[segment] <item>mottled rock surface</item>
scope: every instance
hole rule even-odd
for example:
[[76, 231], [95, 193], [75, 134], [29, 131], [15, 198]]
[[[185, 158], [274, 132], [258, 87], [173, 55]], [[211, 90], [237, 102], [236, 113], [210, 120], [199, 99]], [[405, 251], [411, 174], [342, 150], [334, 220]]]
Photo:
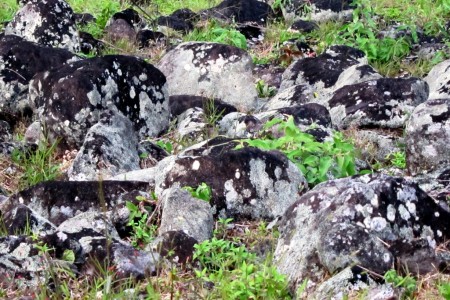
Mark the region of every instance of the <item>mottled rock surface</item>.
[[44, 1], [38, 0], [30, 0], [16, 13], [12, 21], [5, 27], [5, 34], [12, 34], [20, 36], [29, 41], [35, 42], [39, 44], [47, 46], [67, 49], [73, 52], [78, 52], [80, 48], [78, 34], [72, 9], [65, 0], [48, 0]]
[[[279, 228], [281, 235], [274, 254], [277, 267], [281, 272], [287, 275], [293, 291], [306, 277], [313, 282], [320, 281], [324, 274], [331, 274], [350, 266], [357, 265], [383, 275], [394, 263], [405, 264], [410, 272], [417, 272], [417, 262], [422, 261], [420, 266], [429, 268], [433, 266], [446, 265], [446, 260], [433, 251], [437, 245], [448, 238], [450, 226], [450, 213], [442, 208], [416, 185], [401, 178], [395, 178], [380, 174], [373, 174], [330, 181], [318, 185], [312, 190], [305, 194], [288, 209], [283, 217]], [[424, 261], [422, 252], [426, 252], [429, 258]]]
[[169, 109], [166, 79], [160, 71], [150, 64], [141, 59], [128, 56], [112, 55], [82, 60], [51, 71], [37, 74], [30, 84], [30, 97], [40, 113], [41, 121], [46, 123], [51, 137], [62, 137], [62, 142], [70, 146], [81, 147], [88, 129], [98, 122], [101, 112], [107, 109], [113, 111], [117, 110], [130, 119], [139, 137], [143, 139], [149, 136], [155, 136], [169, 126]]
[[103, 111], [101, 115], [98, 123], [91, 127], [86, 135], [84, 142], [70, 168], [68, 174], [70, 180], [96, 180], [100, 178], [106, 179], [117, 174], [140, 169], [139, 164], [140, 160], [138, 152], [138, 139], [137, 135], [134, 131], [132, 122], [120, 112]]
[[216, 214], [222, 217], [231, 217], [237, 220], [248, 219], [271, 219], [283, 213], [286, 208], [296, 200], [299, 194], [303, 193], [307, 184], [302, 174], [283, 154], [275, 151], [264, 151], [254, 148], [245, 148], [238, 150], [233, 150], [237, 143], [223, 138], [217, 138], [186, 150], [177, 158], [161, 161], [159, 165], [160, 170], [157, 175], [156, 182], [156, 190], [157, 194], [172, 186], [190, 186], [195, 187], [204, 182], [211, 187], [213, 196], [210, 202]]
[[170, 96], [179, 95], [194, 95], [220, 99], [224, 102], [233, 106], [242, 111], [247, 111], [257, 108], [257, 93], [254, 85], [252, 73], [253, 65], [250, 55], [243, 50], [235, 47], [216, 43], [196, 42], [187, 42], [179, 45], [164, 56], [158, 64], [158, 68], [165, 74], [169, 85], [169, 92]]
[[408, 171], [413, 175], [431, 172], [441, 168], [450, 167], [450, 98], [444, 99], [430, 99], [415, 108], [406, 125], [406, 158]]

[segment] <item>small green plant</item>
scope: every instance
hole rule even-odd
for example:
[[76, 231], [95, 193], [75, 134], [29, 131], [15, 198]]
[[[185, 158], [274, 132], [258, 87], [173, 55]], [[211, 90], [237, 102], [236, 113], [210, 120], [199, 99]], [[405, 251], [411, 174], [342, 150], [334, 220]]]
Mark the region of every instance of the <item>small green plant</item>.
[[173, 145], [170, 141], [166, 141], [160, 140], [156, 142], [156, 145], [160, 147], [166, 151], [166, 152], [170, 154], [173, 153]]
[[408, 275], [404, 276], [399, 275], [396, 270], [390, 269], [392, 270], [387, 271], [384, 276], [385, 281], [392, 284], [396, 287], [400, 287], [404, 289], [405, 291], [405, 298], [409, 298], [413, 296], [416, 290], [417, 286], [417, 280], [412, 277]]
[[187, 186], [183, 187], [183, 189], [184, 189], [191, 193], [192, 196], [194, 197], [205, 201], [208, 202], [211, 200], [212, 196], [212, 191], [210, 187], [205, 183], [203, 181], [198, 187], [194, 189], [193, 187]]
[[225, 112], [225, 108], [219, 111], [219, 110], [213, 98], [211, 98], [204, 102], [203, 107], [204, 114], [205, 116], [205, 120], [208, 125], [214, 128], [219, 120], [222, 118]]
[[57, 141], [50, 145], [46, 142], [44, 142], [39, 145], [35, 151], [32, 150], [22, 151], [15, 149], [12, 153], [12, 160], [23, 169], [23, 174], [20, 179], [20, 187], [25, 188], [35, 185], [40, 182], [54, 180], [60, 173], [59, 166], [55, 161], [54, 157], [57, 145]]
[[213, 233], [215, 237], [224, 238], [226, 237], [227, 233], [228, 225], [234, 220], [231, 218], [219, 218], [217, 222], [216, 223], [216, 227]]
[[263, 263], [257, 263], [257, 259], [255, 254], [248, 252], [244, 245], [238, 245], [230, 241], [215, 238], [205, 241], [194, 246], [195, 250], [193, 258], [200, 264], [200, 270], [194, 270], [197, 277], [214, 284], [214, 289], [211, 294], [221, 299], [290, 299], [287, 287], [287, 281], [284, 275], [279, 274], [275, 267], [271, 266], [270, 258]]
[[386, 156], [386, 160], [388, 160], [390, 164], [400, 169], [405, 169], [406, 167], [406, 155], [405, 151], [396, 151]]
[[49, 246], [45, 243], [39, 242], [36, 244], [34, 244], [34, 247], [39, 251], [37, 252], [41, 255], [45, 255], [49, 253], [49, 252], [54, 250], [54, 248], [48, 247]]
[[276, 93], [276, 89], [273, 87], [266, 84], [264, 80], [258, 80], [255, 85], [256, 89], [258, 93], [258, 97], [264, 98], [268, 98], [274, 96]]
[[441, 296], [445, 298], [445, 300], [450, 300], [450, 283], [442, 283], [438, 285], [438, 289]]
[[317, 142], [313, 136], [303, 132], [295, 125], [293, 117], [290, 115], [287, 121], [275, 118], [265, 124], [264, 130], [277, 126], [275, 130], [283, 135], [277, 138], [270, 134], [266, 134], [263, 138], [238, 140], [238, 146], [234, 149], [240, 149], [246, 145], [259, 148], [265, 150], [278, 150], [284, 153], [302, 172], [309, 184], [314, 185], [333, 178], [340, 178], [350, 176], [356, 174], [355, 163], [355, 153], [354, 146], [350, 143], [346, 141], [341, 133], [336, 132], [333, 137], [333, 141]]
[[[128, 224], [131, 227], [132, 233], [131, 237], [129, 239], [132, 245], [137, 248], [143, 248], [155, 238], [157, 230], [157, 226], [152, 224], [148, 224], [148, 215], [153, 208], [144, 205], [142, 209], [138, 206], [127, 200], [126, 206], [130, 212]], [[143, 199], [138, 196], [137, 199], [139, 201], [143, 201]]]
[[65, 250], [64, 251], [62, 257], [63, 260], [68, 262], [70, 263], [74, 263], [75, 261], [75, 254], [73, 250], [67, 249]]
[[244, 35], [235, 29], [231, 27], [222, 27], [218, 22], [214, 21], [210, 21], [209, 25], [205, 28], [200, 29], [196, 29], [185, 37], [185, 40], [192, 41], [201, 41], [214, 42], [218, 43], [231, 45], [243, 49], [247, 49], [247, 41]]

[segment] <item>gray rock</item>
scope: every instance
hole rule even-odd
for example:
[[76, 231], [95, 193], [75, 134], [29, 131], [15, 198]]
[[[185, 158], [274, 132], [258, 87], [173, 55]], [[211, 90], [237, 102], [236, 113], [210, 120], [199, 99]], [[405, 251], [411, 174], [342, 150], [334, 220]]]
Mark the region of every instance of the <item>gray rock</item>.
[[309, 20], [317, 22], [323, 22], [339, 20], [347, 20], [351, 19], [352, 11], [349, 1], [335, 0], [330, 1], [316, 0], [302, 1], [304, 0], [294, 0], [290, 1], [282, 2], [282, 8], [283, 15], [286, 21], [291, 21], [298, 20], [301, 18], [306, 18]]
[[[449, 261], [434, 252], [437, 245], [448, 238], [450, 223], [450, 213], [442, 208], [414, 184], [401, 178], [395, 178], [380, 174], [372, 174], [330, 181], [317, 185], [314, 189], [300, 197], [286, 212], [282, 219], [279, 230], [281, 234], [274, 254], [275, 264], [280, 272], [287, 276], [293, 291], [307, 278], [314, 284], [320, 281], [325, 273], [334, 273], [347, 267], [357, 265], [383, 275], [395, 262], [413, 267], [414, 263], [407, 262], [423, 260], [423, 266], [429, 268], [435, 265], [445, 264]], [[424, 261], [422, 251], [427, 253], [428, 259]], [[415, 272], [417, 268], [409, 268]]]
[[170, 231], [181, 231], [197, 240], [199, 242], [212, 238], [214, 222], [211, 206], [209, 203], [203, 200], [192, 197], [188, 191], [178, 188], [174, 188], [163, 191], [162, 207], [161, 224], [159, 228], [159, 236]]
[[239, 219], [272, 219], [281, 214], [308, 187], [305, 179], [296, 166], [281, 153], [276, 151], [263, 151], [256, 148], [245, 148], [238, 150], [233, 150], [237, 143], [221, 136], [185, 150], [178, 157], [161, 161], [158, 166], [159, 170], [156, 180], [156, 192], [159, 196], [164, 189], [174, 186], [190, 186], [195, 187], [204, 182], [211, 187], [213, 196], [211, 202], [217, 216]]
[[[111, 211], [115, 226], [119, 227], [123, 222], [127, 222], [128, 214], [128, 210], [123, 211], [126, 201], [131, 201], [151, 188], [147, 182], [111, 181], [82, 181], [78, 182], [72, 181], [67, 182], [59, 181], [47, 181], [39, 184], [11, 196], [4, 202], [0, 204], [0, 212], [3, 214], [14, 209], [19, 205], [25, 205], [33, 212], [52, 223], [58, 226], [63, 222], [81, 213], [91, 211], [100, 212], [107, 211]], [[22, 220], [21, 223], [26, 224], [26, 220]]]
[[30, 144], [34, 144], [38, 145], [46, 141], [45, 138], [43, 131], [43, 127], [40, 121], [35, 121], [30, 125], [28, 126], [25, 133], [24, 138], [25, 141]]
[[283, 92], [287, 89], [299, 85], [305, 86], [305, 91], [309, 100], [326, 106], [328, 101], [336, 90], [347, 85], [351, 85], [369, 80], [381, 78], [381, 76], [371, 67], [367, 63], [367, 59], [362, 51], [347, 46], [339, 45], [331, 47], [324, 53], [316, 57], [307, 57], [296, 61], [289, 66], [282, 75], [282, 82], [280, 88], [280, 92], [287, 93], [286, 96], [281, 94], [283, 98], [292, 94], [293, 91], [289, 92]]
[[106, 179], [117, 174], [140, 169], [139, 162], [140, 160], [138, 152], [138, 139], [130, 120], [118, 112], [105, 111], [101, 113], [100, 121], [89, 129], [82, 146], [68, 171], [69, 180], [79, 181], [82, 180], [96, 180], [100, 177]]
[[277, 109], [296, 105], [303, 104], [310, 102], [314, 99], [314, 91], [307, 85], [294, 85], [294, 86], [287, 88], [282, 91], [278, 93], [273, 97], [263, 106], [262, 110], [264, 111]]
[[241, 111], [248, 111], [257, 107], [257, 94], [252, 73], [253, 64], [250, 55], [243, 50], [232, 46], [214, 43], [198, 42], [189, 42], [180, 44], [174, 49], [168, 52], [159, 62], [158, 67], [166, 76], [169, 86], [169, 93], [171, 96], [178, 95], [194, 95], [220, 99], [226, 103], [232, 105]]
[[253, 137], [258, 130], [262, 128], [262, 123], [257, 117], [250, 115], [242, 113], [236, 112], [225, 115], [219, 123], [219, 134], [225, 135], [226, 137], [233, 138], [248, 138]]
[[345, 129], [349, 127], [354, 127], [358, 128], [363, 127], [402, 128], [416, 106], [424, 102], [428, 97], [428, 86], [426, 82], [416, 78], [382, 78], [377, 80], [372, 80], [345, 86], [337, 90], [328, 102], [333, 124], [340, 129]]
[[0, 38], [0, 119], [8, 120], [14, 120], [24, 115], [30, 117], [33, 106], [28, 99], [28, 86], [29, 82], [36, 73], [49, 70], [78, 59], [74, 54], [65, 49], [60, 49], [42, 46], [32, 42], [27, 41], [20, 37], [15, 35], [2, 35]]
[[430, 99], [416, 107], [406, 125], [406, 150], [407, 170], [413, 175], [431, 172], [443, 167], [450, 167], [450, 153], [449, 149], [450, 139], [450, 98], [444, 99]]
[[5, 27], [5, 34], [12, 34], [20, 36], [29, 41], [36, 42], [43, 45], [60, 48], [65, 48], [74, 52], [78, 52], [80, 48], [78, 34], [72, 10], [65, 0], [48, 0], [44, 1], [38, 0], [30, 0], [18, 11], [11, 22]]
[[429, 87], [429, 99], [441, 99], [450, 98], [450, 59], [442, 62], [433, 67], [428, 74], [424, 79], [428, 83]]
[[208, 128], [208, 125], [205, 120], [205, 115], [203, 109], [198, 107], [190, 108], [178, 116], [177, 128], [176, 135], [177, 139], [192, 142], [199, 142], [205, 139], [208, 135], [208, 130], [213, 128]]
[[98, 122], [102, 111], [106, 110], [119, 111], [132, 121], [134, 127], [141, 140], [151, 136], [155, 136], [168, 127], [169, 123], [169, 109], [166, 79], [160, 71], [140, 58], [128, 56], [112, 55], [87, 59], [70, 64], [48, 72], [36, 74], [30, 85], [30, 98], [38, 109], [42, 121], [46, 123], [50, 139], [61, 138], [60, 146], [81, 147], [88, 129]]

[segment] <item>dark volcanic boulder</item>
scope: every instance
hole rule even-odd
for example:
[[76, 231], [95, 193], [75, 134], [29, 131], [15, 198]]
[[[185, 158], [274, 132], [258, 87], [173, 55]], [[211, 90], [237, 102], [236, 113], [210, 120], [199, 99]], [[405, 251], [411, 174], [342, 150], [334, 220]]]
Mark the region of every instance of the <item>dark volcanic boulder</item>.
[[[0, 204], [0, 211], [7, 229], [12, 228], [18, 228], [17, 224], [21, 224], [25, 225], [27, 222], [27, 213], [17, 213], [16, 207], [22, 207], [21, 205], [28, 207], [34, 218], [38, 221], [46, 219], [57, 227], [63, 222], [83, 212], [94, 211], [100, 212], [104, 210], [113, 210], [114, 224], [116, 226], [121, 222], [127, 223], [128, 213], [120, 213], [125, 206], [125, 201], [133, 201], [137, 196], [145, 194], [149, 188], [149, 184], [144, 182], [98, 181], [67, 182], [53, 181], [42, 183], [20, 192], [10, 197], [7, 201]], [[35, 224], [31, 222], [30, 226], [32, 229]], [[125, 215], [122, 220], [120, 215]]]
[[331, 97], [336, 90], [344, 86], [359, 83], [369, 80], [381, 78], [381, 76], [371, 67], [367, 63], [367, 59], [362, 51], [347, 46], [339, 45], [331, 47], [324, 53], [316, 57], [307, 57], [296, 61], [289, 66], [283, 74], [280, 88], [280, 92], [296, 85], [303, 85], [308, 86], [314, 93], [314, 97], [311, 101], [325, 104]]
[[282, 1], [282, 8], [283, 15], [286, 20], [297, 20], [301, 18], [307, 18], [313, 21], [324, 22], [339, 19], [348, 19], [351, 15], [351, 1], [347, 0], [292, 0], [290, 1]]
[[402, 128], [416, 106], [424, 102], [428, 97], [428, 85], [422, 80], [415, 78], [409, 78], [405, 79], [397, 78], [382, 78], [377, 80], [366, 81], [361, 83], [345, 86], [336, 91], [332, 98], [328, 102], [333, 122], [340, 129], [352, 126], [362, 127]]
[[38, 73], [30, 84], [30, 97], [39, 111], [43, 122], [45, 122], [51, 136], [56, 137], [61, 137], [64, 143], [70, 146], [81, 147], [88, 129], [98, 122], [100, 114], [103, 110], [117, 110], [130, 119], [140, 138], [157, 135], [169, 125], [169, 111], [166, 79], [162, 73], [153, 66], [138, 58], [126, 56], [105, 56], [80, 61], [53, 70], [47, 73]]
[[277, 268], [282, 273], [286, 274], [294, 292], [305, 278], [314, 283], [322, 281], [325, 274], [333, 274], [340, 270], [357, 265], [381, 275], [394, 266], [404, 267], [413, 274], [424, 273], [438, 267], [446, 267], [447, 261], [435, 250], [438, 245], [450, 237], [450, 213], [441, 207], [415, 184], [400, 178], [395, 178], [380, 174], [371, 174], [362, 176], [329, 181], [318, 185], [312, 190], [305, 194], [288, 209], [283, 217], [279, 228], [281, 235], [274, 254]]
[[79, 40], [75, 20], [72, 9], [64, 0], [48, 0], [44, 1], [38, 0], [30, 0], [18, 11], [12, 21], [5, 27], [5, 34], [12, 34], [20, 36], [29, 41], [36, 42], [40, 44], [53, 47], [64, 48], [74, 52], [79, 52]]
[[413, 175], [432, 172], [442, 168], [450, 168], [450, 98], [444, 99], [430, 99], [416, 107], [406, 125], [406, 158], [408, 171]]
[[187, 186], [198, 187], [203, 181], [212, 188], [212, 197], [210, 204], [214, 208], [215, 214], [224, 217], [231, 217], [237, 220], [248, 219], [271, 219], [283, 213], [285, 209], [297, 199], [298, 195], [306, 189], [307, 184], [303, 176], [295, 165], [288, 160], [282, 153], [274, 151], [263, 151], [256, 148], [245, 148], [238, 150], [233, 150], [237, 143], [224, 138], [217, 138], [186, 150], [177, 157], [170, 157], [157, 164], [156, 191], [160, 195], [163, 190], [173, 186]]
[[215, 43], [197, 42], [188, 42], [179, 45], [164, 56], [158, 64], [158, 68], [164, 73], [167, 78], [170, 96], [179, 95], [193, 95], [211, 98], [219, 98], [224, 102], [235, 107], [239, 110], [246, 111], [255, 109], [257, 105], [257, 94], [252, 73], [253, 65], [252, 59], [249, 54], [239, 48], [227, 45]]
[[17, 116], [23, 113], [27, 114], [26, 110], [31, 113], [28, 97], [28, 86], [29, 82], [36, 73], [50, 70], [69, 62], [78, 60], [78, 58], [68, 50], [45, 47], [32, 42], [26, 41], [21, 37], [14, 35], [4, 35], [0, 37], [0, 119], [9, 119], [5, 115]]
[[202, 12], [202, 15], [219, 19], [223, 19], [230, 22], [243, 23], [253, 23], [265, 26], [269, 18], [274, 18], [274, 13], [270, 5], [261, 1], [253, 0], [225, 0], [217, 6]]

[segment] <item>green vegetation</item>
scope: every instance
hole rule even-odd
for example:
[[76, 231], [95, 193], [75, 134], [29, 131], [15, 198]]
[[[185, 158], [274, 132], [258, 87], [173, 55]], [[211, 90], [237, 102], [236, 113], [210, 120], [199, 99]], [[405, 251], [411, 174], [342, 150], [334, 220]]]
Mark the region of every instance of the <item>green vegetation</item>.
[[188, 186], [183, 187], [183, 189], [184, 189], [191, 193], [192, 196], [194, 197], [205, 201], [208, 202], [211, 200], [212, 196], [212, 192], [211, 188], [205, 183], [203, 182], [196, 188], [195, 188]]
[[397, 287], [403, 288], [405, 292], [404, 295], [405, 298], [410, 299], [412, 298], [417, 288], [417, 280], [412, 277], [408, 275], [402, 276], [398, 274], [396, 270], [390, 270], [385, 273], [384, 278], [387, 283], [390, 283]]
[[156, 236], [158, 226], [150, 223], [151, 217], [149, 219], [149, 214], [153, 213], [153, 209], [151, 206], [141, 205], [139, 204], [145, 204], [146, 200], [143, 196], [137, 196], [136, 200], [141, 202], [137, 205], [129, 201], [126, 202], [126, 206], [130, 212], [128, 224], [131, 228], [131, 234], [129, 240], [132, 245], [137, 248], [143, 248], [152, 241], [153, 241]]
[[287, 281], [284, 275], [279, 274], [275, 267], [271, 266], [270, 257], [264, 263], [259, 262], [255, 254], [250, 253], [243, 244], [239, 246], [233, 242], [221, 239], [213, 238], [196, 245], [193, 258], [199, 262], [200, 266], [200, 270], [195, 270], [196, 276], [206, 282], [214, 283], [214, 287], [207, 299], [290, 299], [287, 287]]
[[2, 29], [4, 23], [12, 20], [13, 17], [19, 6], [18, 5], [16, 1], [17, 0], [3, 0], [0, 4], [0, 29]]
[[56, 161], [55, 157], [57, 144], [57, 142], [50, 144], [46, 142], [43, 142], [39, 145], [38, 145], [36, 150], [32, 150], [22, 151], [15, 149], [12, 154], [12, 161], [18, 165], [23, 171], [19, 185], [22, 189], [30, 187], [39, 183], [39, 182], [53, 180], [60, 174], [59, 165]]
[[275, 87], [270, 86], [267, 84], [266, 84], [264, 80], [258, 80], [255, 85], [258, 93], [258, 97], [265, 98], [271, 97], [275, 95], [276, 94], [276, 90]]
[[200, 28], [195, 29], [190, 33], [187, 34], [184, 38], [185, 41], [204, 41], [213, 42], [231, 45], [243, 49], [247, 49], [247, 41], [245, 36], [231, 26], [223, 26], [217, 21], [212, 20], [208, 22], [207, 26]]
[[386, 161], [387, 159], [391, 165], [396, 167], [400, 169], [405, 169], [406, 167], [406, 155], [405, 151], [398, 151], [390, 154], [386, 157]]
[[[275, 118], [265, 124], [261, 137], [256, 139], [250, 139], [238, 140], [239, 144], [235, 149], [240, 149], [245, 145], [259, 148], [265, 150], [278, 150], [284, 153], [302, 172], [309, 184], [314, 185], [330, 179], [346, 177], [356, 174], [355, 163], [355, 151], [353, 145], [345, 140], [341, 133], [336, 132], [333, 137], [333, 141], [317, 142], [315, 138], [311, 135], [301, 131], [295, 124], [292, 116], [290, 116], [287, 121]], [[268, 129], [276, 126], [277, 134], [268, 133]], [[277, 138], [281, 133], [282, 136]]]
[[441, 283], [443, 284], [439, 284], [438, 287], [440, 293], [442, 297], [444, 297], [445, 300], [450, 300], [450, 283]]

